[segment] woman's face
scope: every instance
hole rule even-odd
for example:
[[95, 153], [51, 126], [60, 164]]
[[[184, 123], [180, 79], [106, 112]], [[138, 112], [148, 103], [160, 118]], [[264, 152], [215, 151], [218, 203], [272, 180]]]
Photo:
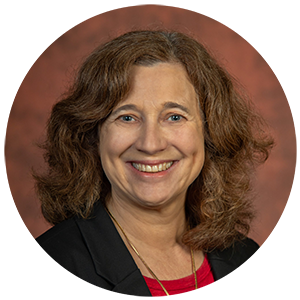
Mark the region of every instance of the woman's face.
[[149, 208], [161, 207], [175, 201], [184, 200], [188, 187], [198, 176], [203, 166], [204, 160], [204, 147], [203, 128], [200, 111], [195, 91], [187, 76], [185, 69], [180, 64], [160, 63], [150, 67], [134, 66], [132, 73], [132, 86], [129, 94], [124, 101], [118, 104], [100, 129], [100, 142], [99, 151], [104, 171], [111, 184], [113, 197]]

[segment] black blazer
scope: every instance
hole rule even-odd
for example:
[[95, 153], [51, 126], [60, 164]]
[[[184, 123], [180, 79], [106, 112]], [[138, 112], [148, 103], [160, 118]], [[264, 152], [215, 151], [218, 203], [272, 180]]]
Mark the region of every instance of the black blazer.
[[[152, 296], [146, 284], [140, 271], [136, 265], [132, 257], [102, 204], [99, 202], [96, 206], [92, 217], [87, 220], [76, 217], [65, 221], [55, 226], [40, 236], [36, 239], [42, 248], [58, 263], [66, 269], [77, 276], [86, 281], [102, 288], [121, 293], [140, 296]], [[260, 247], [252, 240], [247, 238], [242, 242], [237, 243], [233, 246], [223, 251], [214, 251], [208, 254], [208, 259], [211, 266], [214, 278], [216, 280], [220, 279], [234, 270], [246, 261]]]
[[[113, 223], [100, 201], [96, 206], [92, 217], [88, 220], [73, 218], [53, 227], [36, 240], [5, 240], [4, 289], [4, 295], [17, 297], [54, 296], [151, 296], [143, 277], [118, 233]], [[208, 254], [208, 259], [211, 265], [215, 281], [215, 296], [273, 296], [295, 297], [295, 248], [264, 248], [260, 249], [255, 242], [250, 239], [246, 239], [223, 251], [214, 251]]]

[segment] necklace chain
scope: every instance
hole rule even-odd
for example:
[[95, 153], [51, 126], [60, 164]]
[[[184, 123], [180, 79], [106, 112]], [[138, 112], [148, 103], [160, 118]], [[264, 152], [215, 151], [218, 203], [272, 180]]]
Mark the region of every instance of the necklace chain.
[[[117, 225], [121, 231], [132, 249], [136, 254], [147, 269], [152, 276], [159, 284], [165, 293], [169, 296], [169, 293], [158, 278], [145, 261], [141, 256], [137, 249], [135, 247], [129, 239], [121, 225], [118, 222], [109, 210], [110, 209], [106, 208], [107, 211], [110, 216]], [[194, 253], [192, 249], [190, 249], [191, 254], [192, 266], [192, 270], [194, 275], [195, 283], [195, 289], [197, 289], [198, 288], [197, 279], [196, 269], [195, 264]]]

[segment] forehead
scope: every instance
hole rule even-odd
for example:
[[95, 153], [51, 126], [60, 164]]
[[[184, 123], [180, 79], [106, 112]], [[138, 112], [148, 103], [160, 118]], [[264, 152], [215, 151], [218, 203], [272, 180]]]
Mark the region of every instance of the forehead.
[[129, 93], [127, 96], [119, 105], [124, 105], [125, 103], [134, 102], [142, 103], [142, 102], [155, 104], [157, 105], [171, 101], [176, 101], [186, 105], [193, 106], [197, 103], [195, 90], [189, 79], [185, 69], [180, 63], [159, 63], [151, 66], [134, 66], [131, 73], [131, 85]]
[[187, 92], [194, 89], [188, 78], [186, 71], [182, 65], [178, 63], [159, 63], [152, 66], [134, 66], [132, 70], [132, 87], [131, 91], [141, 91], [149, 88], [154, 91], [160, 89], [167, 91]]

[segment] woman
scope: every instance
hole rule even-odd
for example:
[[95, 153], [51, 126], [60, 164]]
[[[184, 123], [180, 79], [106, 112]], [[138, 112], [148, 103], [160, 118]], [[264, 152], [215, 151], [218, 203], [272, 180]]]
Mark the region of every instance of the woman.
[[83, 279], [100, 287], [126, 294], [152, 296], [175, 294], [192, 290], [211, 283], [225, 276], [243, 263], [258, 249], [258, 245], [250, 239], [246, 238], [253, 215], [249, 193], [251, 185], [250, 176], [255, 166], [267, 159], [273, 141], [263, 130], [264, 122], [254, 111], [250, 103], [227, 72], [216, 63], [203, 46], [193, 39], [181, 33], [156, 31], [138, 31], [125, 34], [97, 48], [84, 62], [72, 87], [64, 98], [54, 106], [48, 125], [47, 140], [43, 146], [46, 151], [45, 159], [50, 167], [45, 175], [35, 175], [37, 191], [42, 203], [42, 211], [46, 220], [55, 226], [41, 236], [37, 240], [47, 253], [68, 270]]

